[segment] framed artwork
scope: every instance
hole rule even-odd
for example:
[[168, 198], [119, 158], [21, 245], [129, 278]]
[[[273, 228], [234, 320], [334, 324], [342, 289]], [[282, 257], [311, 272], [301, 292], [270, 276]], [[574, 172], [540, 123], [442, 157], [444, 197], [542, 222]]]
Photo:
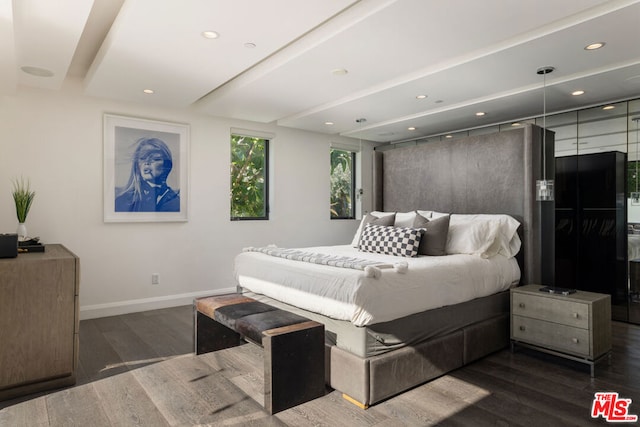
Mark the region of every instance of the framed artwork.
[[172, 222], [188, 220], [188, 170], [189, 148], [189, 125], [173, 123], [105, 114], [104, 119], [104, 222]]

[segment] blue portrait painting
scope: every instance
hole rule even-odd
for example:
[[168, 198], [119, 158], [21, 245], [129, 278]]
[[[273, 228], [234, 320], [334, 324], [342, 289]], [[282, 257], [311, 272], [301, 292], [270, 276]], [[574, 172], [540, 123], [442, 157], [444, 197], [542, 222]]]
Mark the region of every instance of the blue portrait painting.
[[175, 177], [180, 175], [175, 171], [174, 165], [181, 164], [174, 158], [170, 146], [179, 143], [179, 135], [168, 133], [164, 135], [160, 132], [150, 135], [138, 136], [139, 130], [126, 128], [116, 128], [116, 141], [119, 133], [122, 141], [128, 141], [120, 144], [119, 162], [120, 168], [116, 177], [115, 200], [115, 212], [180, 212], [180, 191]]

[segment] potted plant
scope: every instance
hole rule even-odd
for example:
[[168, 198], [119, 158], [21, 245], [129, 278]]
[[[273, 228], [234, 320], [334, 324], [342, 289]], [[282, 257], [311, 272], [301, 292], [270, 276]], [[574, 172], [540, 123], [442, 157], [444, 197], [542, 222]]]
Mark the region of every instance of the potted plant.
[[27, 234], [25, 222], [35, 196], [35, 192], [30, 190], [30, 182], [20, 178], [20, 180], [15, 179], [12, 193], [16, 208], [16, 213], [19, 224], [17, 232], [19, 240], [26, 240]]

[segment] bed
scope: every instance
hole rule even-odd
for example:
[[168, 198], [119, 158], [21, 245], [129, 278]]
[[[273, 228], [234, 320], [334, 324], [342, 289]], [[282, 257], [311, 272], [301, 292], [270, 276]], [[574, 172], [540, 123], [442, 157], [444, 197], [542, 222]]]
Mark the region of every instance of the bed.
[[[446, 216], [449, 222], [445, 253], [440, 256], [399, 257], [367, 250], [365, 234], [388, 231], [390, 224], [375, 227], [363, 220], [351, 244], [328, 248], [318, 247], [296, 250], [301, 258], [331, 258], [356, 260], [355, 266], [344, 267], [294, 260], [276, 253], [282, 248], [250, 248], [237, 256], [235, 268], [239, 289], [251, 297], [323, 323], [327, 332], [327, 383], [354, 403], [366, 407], [478, 359], [507, 345], [509, 333], [509, 288], [518, 284], [551, 282], [553, 271], [553, 204], [535, 203], [535, 180], [540, 178], [542, 155], [542, 129], [529, 125], [518, 130], [414, 146], [374, 153], [374, 218], [394, 213], [393, 227], [405, 227], [407, 215], [419, 215], [428, 222]], [[469, 247], [469, 228], [486, 222], [499, 224]], [[553, 134], [549, 132], [546, 139], [549, 164], [553, 164]], [[547, 178], [553, 177], [553, 168], [547, 167]]]

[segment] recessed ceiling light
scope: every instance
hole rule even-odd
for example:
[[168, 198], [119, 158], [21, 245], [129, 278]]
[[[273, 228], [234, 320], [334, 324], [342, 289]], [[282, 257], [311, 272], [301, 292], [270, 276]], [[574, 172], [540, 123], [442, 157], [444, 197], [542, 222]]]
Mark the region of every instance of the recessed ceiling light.
[[154, 94], [154, 90], [150, 89], [145, 89], [144, 88], [143, 93], [148, 94]]
[[334, 125], [334, 122], [328, 121], [324, 122], [324, 124], [328, 126]]
[[446, 135], [445, 138], [450, 139], [454, 137], [451, 135]]
[[244, 43], [244, 47], [250, 49], [252, 49], [256, 47], [256, 44], [251, 42], [246, 42], [248, 43]]
[[215, 39], [219, 38], [220, 34], [215, 31], [204, 31], [200, 34], [204, 37], [208, 39]]
[[22, 66], [20, 69], [24, 72], [31, 75], [39, 77], [50, 77], [54, 76], [54, 72], [48, 69], [32, 66]]
[[610, 110], [615, 109], [615, 106], [613, 105], [607, 105], [602, 108], [604, 110]]
[[427, 98], [427, 95], [418, 95], [417, 94], [416, 99], [423, 99]]
[[588, 50], [596, 50], [602, 48], [607, 43], [603, 42], [597, 42], [588, 45], [583, 49]]
[[481, 111], [480, 112], [476, 112], [475, 115], [479, 117], [486, 115], [486, 113]]
[[510, 125], [515, 127], [518, 126], [519, 126], [522, 124], [518, 122], [515, 122]]
[[414, 127], [409, 127], [407, 128], [409, 131], [413, 131], [417, 129]]
[[574, 96], [579, 96], [584, 94], [586, 92], [583, 90], [577, 90], [573, 92], [570, 94]]
[[336, 76], [343, 76], [347, 74], [348, 74], [348, 70], [347, 70], [343, 68], [337, 68], [332, 70], [331, 69], [331, 74], [335, 75]]

